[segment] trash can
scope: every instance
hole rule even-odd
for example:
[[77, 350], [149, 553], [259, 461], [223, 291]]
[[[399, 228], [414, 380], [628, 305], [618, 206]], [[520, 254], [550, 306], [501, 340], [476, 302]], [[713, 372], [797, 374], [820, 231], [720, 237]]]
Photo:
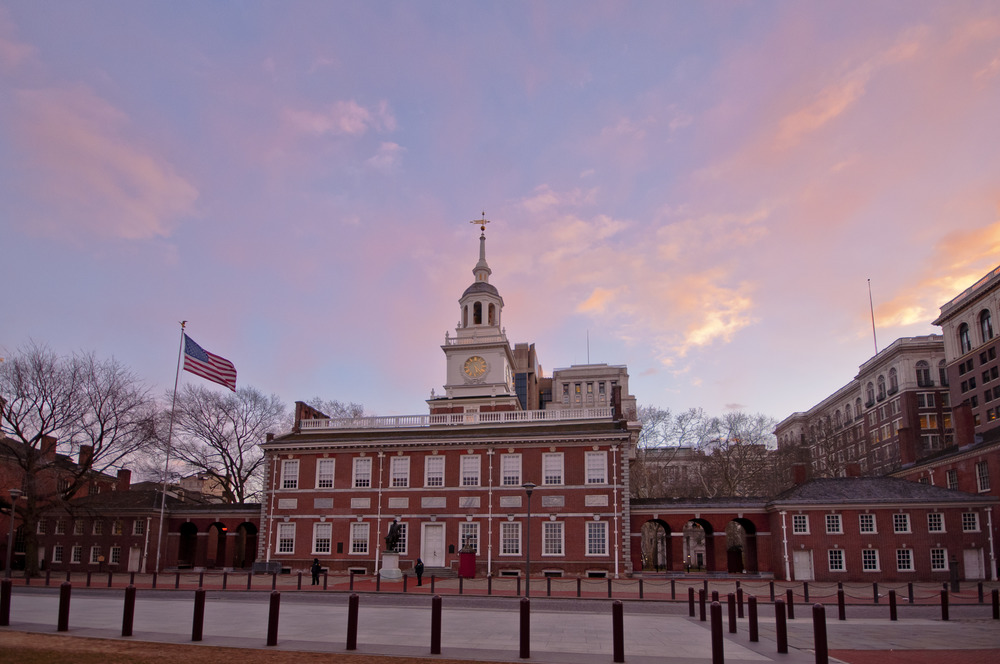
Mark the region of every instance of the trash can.
[[476, 562], [476, 554], [474, 550], [470, 549], [462, 549], [459, 553], [459, 576], [462, 578], [475, 578]]

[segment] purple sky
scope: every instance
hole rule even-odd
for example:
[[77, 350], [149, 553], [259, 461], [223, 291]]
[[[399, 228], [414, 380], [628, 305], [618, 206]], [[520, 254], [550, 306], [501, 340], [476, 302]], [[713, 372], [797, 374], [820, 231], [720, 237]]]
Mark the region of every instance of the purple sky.
[[235, 362], [241, 382], [291, 401], [315, 397], [360, 402], [375, 414], [425, 413], [425, 399], [446, 380], [442, 340], [458, 321], [458, 303], [478, 256], [478, 228], [467, 222], [486, 211], [491, 280], [505, 299], [504, 323], [511, 341], [534, 341], [545, 371], [578, 363], [590, 361], [627, 365], [638, 402], [676, 409], [700, 406], [715, 415], [736, 407], [781, 418], [812, 405], [851, 379], [873, 351], [867, 280], [871, 278], [880, 348], [900, 336], [932, 333], [938, 308], [1000, 262], [1000, 4], [988, 2], [131, 2], [41, 2], [0, 2], [0, 274], [3, 286], [0, 356], [35, 340], [61, 352], [88, 350], [120, 359], [161, 392], [173, 385], [181, 319], [200, 345]]

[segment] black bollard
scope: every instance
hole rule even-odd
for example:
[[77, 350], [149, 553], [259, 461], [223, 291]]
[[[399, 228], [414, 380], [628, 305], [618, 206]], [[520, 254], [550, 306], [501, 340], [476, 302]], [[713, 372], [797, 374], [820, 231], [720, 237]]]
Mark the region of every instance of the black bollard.
[[[135, 583], [135, 572], [131, 572], [130, 575], [129, 585], [134, 585]], [[48, 584], [49, 583], [45, 584], [48, 585]]]
[[707, 597], [709, 591], [708, 586], [708, 580], [704, 578], [703, 583], [703, 589], [705, 592]]
[[643, 599], [644, 595], [643, 584], [643, 580], [641, 577], [638, 581], [638, 583], [639, 599]]
[[[152, 574], [152, 589], [156, 589], [156, 585], [158, 576], [158, 572], [154, 571]], [[67, 581], [69, 581], [69, 572], [67, 572]]]
[[612, 580], [610, 577], [607, 579], [608, 597], [610, 600], [612, 597]]
[[769, 583], [770, 597], [770, 601], [773, 602], [775, 601], [775, 586], [774, 581], [770, 581]]
[[[179, 571], [175, 573], [175, 589], [179, 589], [180, 583], [180, 573]], [[88, 588], [89, 586], [89, 572], [88, 574]]]
[[134, 619], [136, 594], [136, 587], [131, 584], [126, 587], [123, 613], [122, 630], [122, 636], [127, 637], [132, 636]]
[[[203, 571], [199, 573], [199, 579], [198, 584], [199, 588], [205, 587], [204, 586], [204, 571]], [[300, 574], [300, 579], [301, 577], [301, 572]], [[300, 588], [301, 590], [301, 586], [300, 584]]]
[[520, 596], [521, 594], [521, 578], [519, 575], [516, 580], [516, 596]]
[[226, 590], [227, 586], [228, 572], [224, 571], [222, 577], [222, 590]]
[[271, 573], [272, 579], [272, 586], [271, 590], [274, 591], [276, 590], [276, 586], [277, 572], [273, 572]]
[[804, 581], [803, 581], [803, 588], [804, 602], [808, 603], [809, 601], [809, 591], [808, 582]]
[[434, 594], [435, 590], [435, 582], [436, 580], [434, 575], [431, 575], [431, 594]]
[[89, 588], [91, 585], [92, 575], [92, 571], [88, 571], [86, 574], [86, 580], [85, 587]]
[[728, 629], [729, 633], [733, 634], [737, 633], [736, 598], [734, 593], [730, 593], [727, 595], [728, 603]]
[[247, 577], [247, 590], [251, 590], [252, 582], [252, 572], [248, 572]]
[[695, 617], [695, 592], [693, 587], [689, 587], [688, 590], [689, 616], [690, 617]]
[[846, 617], [845, 594], [842, 588], [837, 591], [838, 601], [838, 620], [842, 621], [846, 621]]
[[12, 591], [12, 579], [8, 578], [3, 578], [0, 582], [0, 626], [9, 626], [10, 622], [10, 615]]
[[459, 579], [459, 595], [463, 595], [463, 584], [464, 578], [460, 576]]
[[355, 573], [352, 569], [350, 572], [349, 583], [349, 590], [352, 591], [354, 590], [354, 579]]
[[[328, 588], [328, 571], [324, 571], [323, 578], [323, 589], [325, 592]], [[404, 583], [405, 585], [405, 581], [404, 579]]]
[[45, 585], [46, 587], [50, 586], [51, 569], [47, 569], [46, 571], [45, 580]]
[[719, 600], [719, 593], [717, 590], [713, 590], [711, 594], [711, 601], [714, 602], [718, 602]]
[[278, 631], [280, 603], [280, 592], [276, 591], [272, 591], [270, 597], [266, 646], [276, 646], [278, 642]]
[[191, 641], [201, 641], [203, 637], [203, 632], [205, 609], [206, 591], [200, 587], [195, 592], [195, 600], [193, 618], [192, 634]]
[[676, 595], [675, 580], [671, 578], [670, 583], [671, 600], [675, 600], [676, 599]]
[[356, 593], [349, 596], [349, 609], [348, 614], [347, 637], [346, 650], [357, 650], [357, 645], [358, 624], [359, 602], [359, 597]]
[[403, 585], [403, 592], [406, 593], [407, 591], [408, 581], [408, 577], [405, 573], [402, 575]]
[[949, 621], [949, 606], [948, 591], [945, 589], [941, 589], [941, 607], [942, 621]]
[[785, 601], [778, 599], [774, 601], [775, 615], [775, 630], [777, 646], [777, 653], [784, 654], [788, 652], [787, 633], [786, 612]]
[[722, 610], [719, 601], [713, 601], [711, 605], [711, 627], [712, 661], [713, 664], [724, 664], [724, 644], [722, 624]]
[[794, 595], [792, 589], [787, 589], [786, 592], [787, 613], [787, 617], [790, 621], [795, 619], [794, 610]]
[[301, 590], [302, 586], [302, 573], [300, 570], [297, 575], [297, 590]]
[[897, 621], [897, 612], [896, 595], [895, 590], [890, 590], [889, 593], [890, 617], [890, 621]]
[[71, 584], [65, 581], [60, 587], [60, 595], [58, 613], [58, 622], [57, 631], [63, 632], [68, 631], [71, 591]]
[[978, 584], [978, 600], [980, 604], [984, 604], [984, 585], [981, 580]]
[[442, 611], [442, 599], [439, 595], [435, 595], [432, 599], [431, 634], [431, 642], [430, 646], [432, 655], [441, 655], [441, 649]]
[[526, 659], [530, 658], [530, 599], [524, 596], [520, 601], [520, 652], [519, 654], [521, 659]]
[[1000, 589], [994, 588], [991, 593], [992, 599], [993, 616], [992, 614], [993, 620], [1000, 620]]
[[701, 622], [705, 622], [707, 620], [706, 611], [706, 591], [703, 589], [699, 589], [698, 593], [699, 601], [699, 618]]
[[580, 577], [578, 577], [576, 581], [576, 594], [577, 598], [581, 598], [581, 589], [582, 581]]
[[376, 573], [375, 578], [376, 582], [376, 586], [375, 588], [376, 592], [380, 592], [380, 581], [381, 577], [379, 573]]
[[879, 599], [878, 584], [877, 582], [873, 582], [873, 599], [875, 604], [879, 604]]
[[813, 607], [814, 638], [815, 656], [816, 664], [827, 664], [829, 663], [825, 608], [821, 603], [815, 603]]
[[492, 575], [488, 575], [487, 578], [487, 594], [488, 596], [492, 596]]
[[744, 592], [741, 587], [737, 587], [736, 593], [737, 605], [737, 614], [739, 618], [744, 618]]
[[758, 618], [757, 601], [755, 596], [751, 595], [748, 599], [748, 620], [749, 624], [748, 629], [750, 642], [759, 642], [759, 629]]
[[911, 605], [914, 603], [914, 590], [913, 583], [909, 581], [908, 586], [908, 600]]
[[113, 573], [109, 570], [108, 575], [107, 587], [110, 588], [112, 587], [112, 581]]
[[624, 641], [623, 610], [623, 603], [619, 600], [615, 600], [612, 605], [613, 611], [613, 660], [616, 664], [625, 662]]

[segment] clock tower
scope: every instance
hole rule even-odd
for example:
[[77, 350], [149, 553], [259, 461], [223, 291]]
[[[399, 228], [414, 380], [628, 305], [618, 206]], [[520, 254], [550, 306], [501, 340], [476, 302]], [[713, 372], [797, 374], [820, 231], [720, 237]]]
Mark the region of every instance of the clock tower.
[[433, 398], [428, 401], [432, 414], [521, 410], [514, 388], [514, 354], [501, 324], [503, 300], [498, 291], [489, 281], [492, 272], [486, 260], [485, 225], [490, 222], [484, 218], [471, 222], [481, 226], [479, 258], [473, 269], [474, 281], [467, 287], [459, 300], [460, 315], [454, 336], [447, 334], [442, 349], [446, 355], [447, 369], [447, 380], [444, 397]]

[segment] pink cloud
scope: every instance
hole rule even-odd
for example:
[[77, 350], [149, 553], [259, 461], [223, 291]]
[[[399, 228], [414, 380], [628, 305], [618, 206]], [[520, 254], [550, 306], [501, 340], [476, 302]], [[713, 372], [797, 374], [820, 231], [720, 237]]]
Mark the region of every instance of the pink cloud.
[[291, 127], [298, 132], [315, 135], [337, 135], [362, 136], [370, 130], [383, 131], [393, 131], [396, 127], [396, 121], [387, 103], [382, 101], [373, 108], [367, 108], [352, 100], [347, 101], [338, 101], [321, 110], [286, 109], [284, 113], [286, 120]]
[[15, 28], [6, 8], [0, 7], [0, 69], [7, 70], [15, 69], [34, 55], [35, 51], [34, 47], [18, 40], [15, 34]]
[[198, 192], [194, 185], [176, 173], [172, 165], [130, 134], [132, 127], [128, 117], [85, 86], [22, 90], [15, 93], [15, 141], [25, 157], [24, 179], [45, 212], [33, 221], [32, 230], [63, 237], [90, 234], [127, 239], [140, 239], [168, 236], [178, 219], [193, 213]]

